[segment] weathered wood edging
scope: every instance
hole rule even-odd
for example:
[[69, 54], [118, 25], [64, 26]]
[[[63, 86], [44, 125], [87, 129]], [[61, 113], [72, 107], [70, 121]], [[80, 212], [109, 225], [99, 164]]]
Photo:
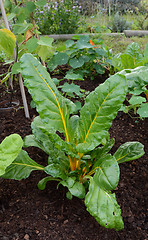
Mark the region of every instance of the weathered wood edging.
[[128, 37], [137, 36], [141, 37], [144, 36], [148, 36], [148, 31], [140, 30], [124, 30], [124, 32], [122, 33], [91, 33], [75, 34], [61, 34], [57, 35], [55, 34], [49, 35], [45, 35], [47, 36], [54, 39], [55, 40], [69, 40], [73, 38], [73, 37], [78, 35], [83, 36], [87, 35], [91, 36], [95, 36], [96, 37], [102, 35], [111, 36], [115, 37], [116, 36], [124, 36]]

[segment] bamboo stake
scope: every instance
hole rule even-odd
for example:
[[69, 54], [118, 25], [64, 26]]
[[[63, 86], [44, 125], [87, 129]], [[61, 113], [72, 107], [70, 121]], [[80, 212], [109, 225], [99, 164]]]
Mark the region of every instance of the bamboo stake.
[[[27, 103], [26, 94], [25, 96], [25, 91], [22, 78], [21, 74], [19, 74], [19, 83], [22, 97], [24, 108], [25, 116], [26, 118], [30, 118], [29, 111]], [[11, 31], [9, 25], [5, 10], [3, 3], [3, 2], [4, 1], [0, 0], [0, 6], [2, 14], [5, 24], [6, 28], [10, 31]], [[15, 61], [17, 61], [16, 56], [16, 52], [14, 49], [13, 57]]]

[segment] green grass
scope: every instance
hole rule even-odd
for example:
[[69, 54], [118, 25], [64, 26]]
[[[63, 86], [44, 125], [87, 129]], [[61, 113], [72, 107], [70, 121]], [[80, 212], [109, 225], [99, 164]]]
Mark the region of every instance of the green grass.
[[124, 52], [124, 51], [127, 47], [127, 46], [133, 42], [137, 42], [139, 45], [142, 51], [142, 53], [145, 47], [148, 42], [148, 36], [142, 37], [134, 37], [128, 38], [123, 35], [115, 36], [110, 36], [102, 35], [101, 37], [103, 40], [106, 46], [110, 49], [112, 49], [114, 55], [115, 54], [116, 54], [120, 52]]

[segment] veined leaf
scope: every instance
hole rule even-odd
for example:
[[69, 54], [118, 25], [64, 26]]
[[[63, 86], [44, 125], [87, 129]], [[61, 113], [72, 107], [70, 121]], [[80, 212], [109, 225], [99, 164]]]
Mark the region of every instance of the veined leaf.
[[23, 145], [23, 141], [21, 137], [17, 134], [12, 134], [4, 139], [0, 145], [0, 176], [4, 174], [6, 169], [15, 159], [21, 150]]
[[90, 180], [89, 191], [86, 196], [85, 199], [85, 204], [87, 208], [87, 211], [96, 219], [99, 224], [106, 228], [113, 228], [117, 230], [117, 231], [123, 229], [124, 227], [124, 225], [121, 214], [121, 210], [116, 200], [115, 194], [111, 194], [111, 193], [102, 189], [97, 185], [93, 179], [92, 177]]
[[144, 148], [143, 144], [142, 144], [138, 142], [126, 142], [125, 144], [121, 145], [115, 153], [114, 156], [117, 162], [120, 163], [121, 163], [137, 159], [141, 157], [145, 152], [144, 153]]
[[0, 29], [0, 44], [2, 47], [8, 54], [12, 56], [13, 54], [14, 49], [16, 44], [16, 38], [14, 34], [10, 31], [6, 29]]
[[107, 136], [108, 131], [111, 126], [112, 122], [121, 106], [121, 105], [125, 98], [126, 94], [126, 80], [124, 76], [116, 74], [107, 80], [93, 91], [86, 99], [85, 105], [83, 107], [80, 112], [79, 127], [80, 136], [79, 143], [77, 146], [77, 150], [81, 153], [92, 150], [101, 143], [102, 139]]
[[119, 180], [119, 172], [120, 174], [119, 166], [117, 162], [115, 157], [114, 157], [110, 154], [107, 155], [101, 158], [96, 161], [95, 166], [96, 171], [94, 176], [93, 178], [96, 184], [100, 187], [105, 190], [113, 190], [117, 187]]
[[75, 181], [75, 178], [68, 177], [66, 180], [60, 182], [60, 184], [61, 184], [65, 187], [67, 187], [69, 191], [72, 195], [77, 197], [81, 199], [83, 199], [85, 196], [85, 188], [82, 183]]
[[107, 142], [104, 146], [96, 148], [96, 150], [95, 148], [91, 154], [91, 158], [93, 159], [96, 159], [98, 155], [100, 159], [102, 156], [107, 154], [112, 148], [115, 143], [115, 139], [113, 137], [111, 140], [110, 138], [108, 142], [107, 140]]
[[70, 113], [74, 111], [75, 107], [74, 103], [73, 103], [69, 100], [61, 96], [55, 85], [51, 79], [50, 76], [43, 66], [39, 63], [37, 59], [35, 58], [30, 54], [24, 54], [21, 59], [21, 64], [22, 70], [21, 72], [24, 79], [25, 84], [27, 87], [37, 107], [37, 111], [39, 112], [41, 118], [44, 123], [48, 124], [48, 126], [57, 130], [64, 133], [67, 141], [69, 141], [69, 134], [67, 128], [68, 121]]
[[34, 161], [28, 156], [27, 152], [26, 152], [22, 150], [16, 159], [12, 163], [10, 166], [8, 166], [5, 173], [2, 177], [8, 179], [12, 179], [19, 180], [27, 178], [33, 170], [40, 170], [44, 171], [44, 167], [38, 164]]
[[[72, 157], [77, 157], [74, 150], [76, 148], [69, 142], [67, 142], [60, 138], [60, 136], [56, 134], [55, 129], [48, 128], [48, 124], [43, 123], [39, 116], [35, 118], [34, 119], [31, 125], [33, 134], [34, 134], [36, 141], [37, 141], [40, 146], [40, 148], [48, 154], [52, 160], [50, 163], [56, 158], [59, 161], [60, 158], [64, 160], [62, 161], [66, 161], [65, 157], [66, 158], [67, 158], [64, 153], [71, 156]], [[34, 139], [27, 139], [27, 137], [26, 136], [25, 141], [26, 148], [29, 143], [28, 140], [31, 142]], [[70, 131], [70, 140], [71, 138], [71, 129], [69, 129], [69, 124], [68, 126], [68, 131]], [[35, 143], [32, 142], [34, 145], [31, 146], [35, 146], [37, 143], [33, 142]]]

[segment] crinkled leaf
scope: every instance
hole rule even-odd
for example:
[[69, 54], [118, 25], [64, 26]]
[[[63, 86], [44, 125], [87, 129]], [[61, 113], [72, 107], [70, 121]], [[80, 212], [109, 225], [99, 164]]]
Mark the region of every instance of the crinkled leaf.
[[63, 167], [62, 163], [59, 162], [58, 164], [52, 163], [45, 167], [44, 170], [47, 174], [53, 176], [51, 177], [60, 178], [64, 180], [66, 177], [64, 166]]
[[124, 228], [124, 225], [121, 214], [121, 210], [116, 200], [115, 194], [111, 194], [111, 193], [104, 190], [99, 187], [92, 178], [90, 180], [89, 191], [86, 196], [85, 199], [85, 204], [87, 208], [87, 210], [97, 221], [103, 227], [112, 229], [113, 228], [118, 231]]
[[112, 148], [115, 142], [115, 139], [113, 138], [111, 139], [109, 139], [105, 145], [106, 146], [99, 147], [93, 150], [93, 152], [91, 154], [92, 159], [96, 159], [98, 157], [102, 157], [102, 156], [107, 154]]
[[21, 137], [17, 134], [11, 134], [11, 135], [5, 138], [0, 145], [0, 176], [4, 174], [6, 169], [15, 159], [18, 155], [21, 150], [23, 145], [23, 141]]
[[86, 99], [85, 104], [80, 111], [79, 127], [80, 137], [79, 142], [76, 148], [80, 152], [84, 152], [92, 150], [101, 143], [102, 139], [108, 137], [108, 131], [111, 126], [112, 122], [121, 106], [125, 98], [126, 94], [126, 81], [124, 77], [120, 75], [114, 75], [108, 79], [91, 93], [89, 95]]
[[59, 182], [63, 185], [63, 186], [68, 188], [69, 192], [74, 196], [79, 198], [82, 199], [85, 197], [85, 188], [82, 183], [78, 182], [76, 182], [74, 178], [69, 178], [71, 177], [67, 178], [67, 180]]
[[29, 90], [30, 93], [37, 107], [37, 111], [38, 111], [43, 122], [43, 123], [47, 124], [49, 128], [54, 128], [54, 129], [64, 133], [67, 141], [69, 142], [69, 134], [70, 134], [67, 129], [68, 121], [70, 113], [72, 113], [75, 109], [75, 105], [71, 101], [67, 99], [62, 96], [61, 95], [57, 89], [56, 86], [51, 79], [49, 74], [48, 73], [38, 60], [35, 58], [30, 54], [24, 54], [21, 59], [21, 66], [22, 70], [21, 72], [24, 79], [25, 84]]
[[22, 150], [18, 156], [12, 163], [11, 165], [7, 167], [5, 174], [2, 176], [3, 178], [19, 180], [27, 178], [33, 170], [40, 170], [44, 171], [44, 167], [43, 166], [38, 164], [34, 161], [28, 156], [28, 153], [23, 150]]
[[137, 159], [144, 155], [144, 148], [143, 144], [142, 144], [138, 142], [126, 142], [125, 144], [121, 145], [115, 153], [114, 156], [116, 160], [119, 163], [117, 164], [121, 163]]
[[96, 184], [101, 188], [105, 190], [113, 190], [117, 187], [119, 180], [119, 175], [120, 173], [118, 164], [116, 160], [112, 155], [108, 154], [101, 158], [100, 159], [98, 155], [98, 159], [95, 163], [95, 174], [93, 178]]

